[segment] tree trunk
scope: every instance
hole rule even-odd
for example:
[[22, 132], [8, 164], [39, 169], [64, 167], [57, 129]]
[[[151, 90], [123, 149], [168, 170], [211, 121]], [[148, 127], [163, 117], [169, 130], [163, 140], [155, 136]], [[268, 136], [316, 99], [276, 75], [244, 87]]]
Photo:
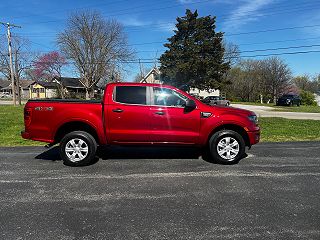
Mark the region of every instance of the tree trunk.
[[86, 88], [86, 100], [90, 100], [90, 89]]

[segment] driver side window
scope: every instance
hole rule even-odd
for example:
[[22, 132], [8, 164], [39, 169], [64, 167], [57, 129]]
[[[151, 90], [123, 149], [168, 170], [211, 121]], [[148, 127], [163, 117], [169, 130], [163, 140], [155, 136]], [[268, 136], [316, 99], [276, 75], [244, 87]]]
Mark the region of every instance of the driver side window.
[[153, 93], [154, 97], [153, 102], [154, 100], [153, 105], [162, 106], [185, 107], [184, 106], [186, 105], [187, 97], [171, 89], [163, 88], [153, 88]]

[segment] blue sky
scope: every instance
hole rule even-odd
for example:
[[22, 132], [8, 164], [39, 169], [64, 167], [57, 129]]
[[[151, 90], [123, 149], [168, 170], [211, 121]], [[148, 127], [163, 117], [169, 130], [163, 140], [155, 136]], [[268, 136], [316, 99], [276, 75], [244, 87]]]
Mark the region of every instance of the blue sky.
[[[112, 1], [104, 0], [57, 0], [53, 1], [37, 0], [13, 0], [2, 2], [0, 6], [0, 22], [11, 22], [22, 26], [22, 29], [13, 29], [13, 34], [19, 34], [29, 39], [33, 50], [45, 52], [58, 49], [55, 43], [57, 33], [64, 29], [67, 17], [74, 11], [91, 9], [100, 11], [105, 18], [113, 18], [123, 24], [130, 45], [136, 52], [136, 58], [147, 59], [157, 59], [165, 49], [163, 45], [173, 32], [176, 17], [185, 15], [185, 9], [197, 10], [200, 16], [208, 15], [217, 16], [217, 30], [225, 32], [226, 41], [239, 45], [242, 56], [252, 56], [262, 54], [273, 54], [303, 51], [320, 51], [320, 1], [314, 0], [210, 0], [167, 0], [159, 1], [151, 0], [147, 1], [139, 0], [134, 1], [126, 0], [116, 0]], [[286, 55], [278, 56], [285, 60], [292, 70], [294, 75], [307, 74], [314, 75], [320, 73], [320, 52], [314, 53]], [[139, 69], [139, 64], [132, 64], [128, 69], [125, 79], [131, 81]], [[255, 50], [263, 50], [273, 48], [286, 48], [289, 47], [298, 47], [286, 49], [255, 52], [249, 52]], [[5, 35], [5, 28], [1, 27], [0, 33]], [[70, 71], [66, 70], [65, 75], [73, 75]], [[145, 69], [153, 64], [144, 64]], [[260, 59], [265, 57], [255, 57]]]

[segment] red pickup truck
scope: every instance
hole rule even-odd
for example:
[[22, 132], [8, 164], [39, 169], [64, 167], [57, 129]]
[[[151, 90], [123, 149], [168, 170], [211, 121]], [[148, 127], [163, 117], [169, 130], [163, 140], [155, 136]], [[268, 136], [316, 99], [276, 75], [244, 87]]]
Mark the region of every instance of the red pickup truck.
[[171, 86], [155, 84], [127, 83], [112, 83], [106, 85], [103, 101], [67, 100], [48, 99], [44, 100], [29, 100], [25, 106], [24, 113], [25, 130], [21, 132], [22, 138], [45, 142], [51, 145], [60, 143], [60, 153], [65, 164], [72, 166], [88, 165], [95, 157], [98, 145], [177, 145], [206, 147], [209, 151], [211, 159], [223, 163], [231, 164], [240, 160], [245, 155], [245, 147], [258, 143], [260, 136], [260, 129], [257, 121], [257, 117], [253, 112], [229, 107], [209, 106], [184, 92]]

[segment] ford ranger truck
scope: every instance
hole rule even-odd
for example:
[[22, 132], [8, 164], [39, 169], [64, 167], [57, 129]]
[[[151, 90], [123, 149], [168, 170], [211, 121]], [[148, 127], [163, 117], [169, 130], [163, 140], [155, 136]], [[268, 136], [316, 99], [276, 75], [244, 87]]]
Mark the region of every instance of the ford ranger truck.
[[25, 129], [21, 132], [22, 138], [49, 143], [49, 145], [59, 144], [60, 154], [65, 164], [71, 166], [78, 166], [87, 165], [95, 159], [97, 146], [110, 145], [172, 145], [204, 147], [208, 150], [211, 160], [226, 164], [236, 163], [244, 156], [246, 146], [250, 147], [260, 141], [260, 130], [256, 114], [250, 111], [229, 107], [209, 106], [175, 87], [157, 84], [131, 83], [111, 83], [106, 85], [103, 101], [79, 100], [59, 100], [55, 99], [35, 100], [29, 100], [26, 104], [24, 110], [24, 119]]

